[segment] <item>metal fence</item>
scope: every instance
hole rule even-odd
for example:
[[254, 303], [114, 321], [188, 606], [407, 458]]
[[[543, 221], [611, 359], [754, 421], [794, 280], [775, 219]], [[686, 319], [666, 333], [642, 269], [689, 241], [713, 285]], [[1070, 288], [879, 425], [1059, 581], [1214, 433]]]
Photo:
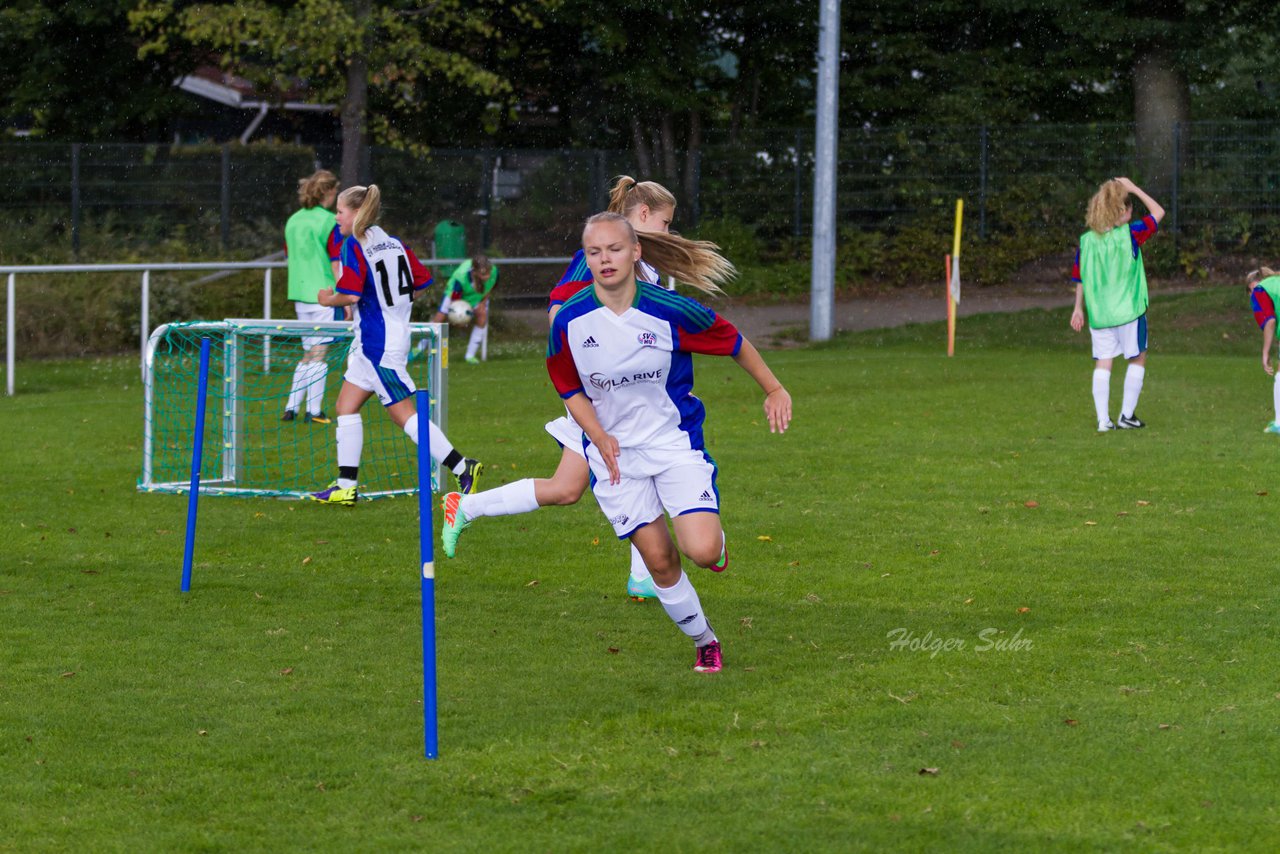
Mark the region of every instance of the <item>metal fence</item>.
[[[78, 250], [86, 232], [112, 228], [143, 240], [182, 238], [220, 243], [222, 247], [278, 248], [280, 224], [295, 207], [296, 179], [337, 160], [335, 151], [295, 145], [205, 146], [20, 142], [0, 143], [10, 185], [0, 204], [14, 219], [46, 224], [53, 242]], [[957, 197], [965, 197], [980, 239], [1015, 229], [1026, 217], [1066, 217], [1074, 231], [1083, 199], [1105, 178], [1124, 173], [1143, 183], [1153, 170], [1140, 157], [1132, 124], [879, 128], [844, 129], [839, 139], [838, 218], [842, 227], [891, 230], [920, 216], [947, 209]], [[447, 218], [464, 223], [474, 242], [523, 255], [564, 252], [584, 214], [603, 208], [610, 179], [618, 173], [638, 174], [630, 152], [609, 150], [435, 150], [423, 155], [375, 147], [370, 156], [371, 177], [383, 188], [388, 219], [422, 228]], [[666, 183], [682, 200], [677, 223], [687, 231], [706, 218], [736, 220], [767, 236], [802, 237], [810, 231], [813, 142], [811, 130], [774, 130], [729, 137], [711, 135], [695, 158], [675, 158], [690, 174], [644, 175]], [[1280, 220], [1280, 128], [1267, 123], [1196, 122], [1170, 126], [1167, 143], [1175, 153], [1173, 173], [1161, 190], [1174, 234], [1209, 229], [1228, 236]]]

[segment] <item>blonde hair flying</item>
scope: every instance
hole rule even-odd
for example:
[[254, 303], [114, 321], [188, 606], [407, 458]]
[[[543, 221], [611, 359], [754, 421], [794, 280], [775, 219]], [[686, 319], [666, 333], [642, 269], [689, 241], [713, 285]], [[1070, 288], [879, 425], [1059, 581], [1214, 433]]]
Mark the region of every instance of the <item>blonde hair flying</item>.
[[678, 281], [709, 294], [724, 293], [721, 284], [726, 283], [738, 273], [732, 263], [719, 254], [719, 247], [712, 242], [692, 240], [670, 233], [637, 231], [621, 213], [610, 211], [591, 216], [586, 221], [584, 229], [596, 224], [609, 222], [618, 223], [626, 229], [630, 240], [641, 243], [642, 258], [665, 275], [674, 277]]

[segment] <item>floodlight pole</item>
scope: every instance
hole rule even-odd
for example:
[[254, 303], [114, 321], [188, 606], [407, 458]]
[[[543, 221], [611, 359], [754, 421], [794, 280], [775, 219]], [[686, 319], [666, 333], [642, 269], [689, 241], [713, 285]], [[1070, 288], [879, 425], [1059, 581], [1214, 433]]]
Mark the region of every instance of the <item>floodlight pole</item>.
[[811, 307], [810, 340], [815, 341], [829, 340], [833, 333], [835, 261], [836, 251], [836, 183], [840, 38], [840, 0], [820, 0], [820, 31], [818, 53], [818, 84], [817, 89], [811, 287]]

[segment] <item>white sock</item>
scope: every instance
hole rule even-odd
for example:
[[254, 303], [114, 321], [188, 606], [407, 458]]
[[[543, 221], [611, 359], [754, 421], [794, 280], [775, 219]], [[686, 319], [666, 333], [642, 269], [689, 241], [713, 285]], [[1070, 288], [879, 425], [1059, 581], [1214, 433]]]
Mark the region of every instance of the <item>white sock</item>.
[[474, 357], [478, 348], [486, 333], [487, 327], [474, 326], [471, 331], [465, 356], [466, 360]]
[[[454, 448], [445, 435], [433, 421], [428, 421], [428, 427], [431, 458], [440, 464], [449, 454], [453, 452]], [[418, 442], [419, 416], [417, 412], [404, 423], [403, 431], [416, 443]], [[454, 473], [459, 475], [465, 468], [465, 459], [458, 466]]]
[[682, 632], [694, 639], [696, 646], [703, 646], [717, 639], [704, 614], [697, 593], [684, 571], [675, 585], [665, 588], [655, 585], [657, 596], [664, 609]]
[[[336, 428], [337, 442], [337, 459], [339, 467], [358, 467], [361, 459], [363, 440], [362, 416], [358, 413], [351, 415], [338, 415]], [[355, 482], [340, 478], [339, 485], [344, 488], [354, 486]]]
[[1273, 402], [1275, 410], [1275, 420], [1280, 423], [1280, 372], [1277, 372], [1273, 389]]
[[313, 415], [318, 415], [323, 409], [323, 400], [328, 369], [328, 365], [325, 361], [321, 360], [310, 363], [311, 369], [308, 373], [307, 380], [307, 389], [308, 411]]
[[631, 560], [630, 569], [630, 578], [639, 582], [652, 577], [638, 549], [637, 549], [633, 543], [630, 547]]
[[1098, 423], [1101, 426], [1111, 421], [1108, 414], [1109, 402], [1109, 391], [1111, 370], [1097, 369], [1093, 372], [1092, 389]]
[[1129, 363], [1126, 373], [1122, 401], [1121, 416], [1127, 418], [1133, 418], [1143, 386], [1145, 371], [1144, 366], [1133, 363]]
[[306, 377], [311, 363], [305, 362], [299, 362], [295, 368], [292, 378], [292, 382], [287, 404], [285, 410], [298, 412], [304, 398], [306, 386]]
[[531, 512], [539, 508], [533, 479], [522, 479], [515, 482], [491, 489], [463, 496], [459, 508], [467, 519], [474, 519], [485, 516], [505, 516]]

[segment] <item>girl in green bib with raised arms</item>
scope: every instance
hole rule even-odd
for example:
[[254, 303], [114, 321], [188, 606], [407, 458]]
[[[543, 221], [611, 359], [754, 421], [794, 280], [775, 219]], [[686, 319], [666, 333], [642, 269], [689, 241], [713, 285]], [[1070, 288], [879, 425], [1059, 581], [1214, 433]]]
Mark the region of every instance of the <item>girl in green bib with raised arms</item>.
[[[1141, 247], [1157, 230], [1165, 211], [1158, 203], [1125, 176], [1104, 182], [1089, 202], [1086, 219], [1089, 230], [1082, 235], [1071, 277], [1077, 284], [1071, 329], [1081, 331], [1087, 309], [1095, 367], [1092, 380], [1092, 390], [1099, 432], [1145, 427], [1135, 412], [1145, 379], [1148, 291]], [[1113, 359], [1123, 355], [1128, 361], [1119, 419], [1114, 423], [1109, 416], [1110, 381]], [[1149, 213], [1133, 223], [1130, 195], [1138, 197]]]
[[1276, 338], [1277, 308], [1280, 304], [1280, 273], [1267, 267], [1262, 267], [1247, 274], [1246, 285], [1255, 319], [1263, 335], [1261, 358], [1263, 370], [1270, 376], [1274, 376], [1273, 399], [1275, 418], [1264, 429], [1265, 433], [1280, 434], [1280, 378], [1271, 362], [1271, 351]]
[[473, 309], [473, 324], [464, 361], [473, 364], [477, 363], [476, 353], [487, 334], [489, 295], [497, 283], [498, 269], [485, 254], [480, 253], [461, 263], [447, 281], [441, 306], [432, 321], [438, 323], [445, 321], [451, 303], [458, 300], [466, 301]]

